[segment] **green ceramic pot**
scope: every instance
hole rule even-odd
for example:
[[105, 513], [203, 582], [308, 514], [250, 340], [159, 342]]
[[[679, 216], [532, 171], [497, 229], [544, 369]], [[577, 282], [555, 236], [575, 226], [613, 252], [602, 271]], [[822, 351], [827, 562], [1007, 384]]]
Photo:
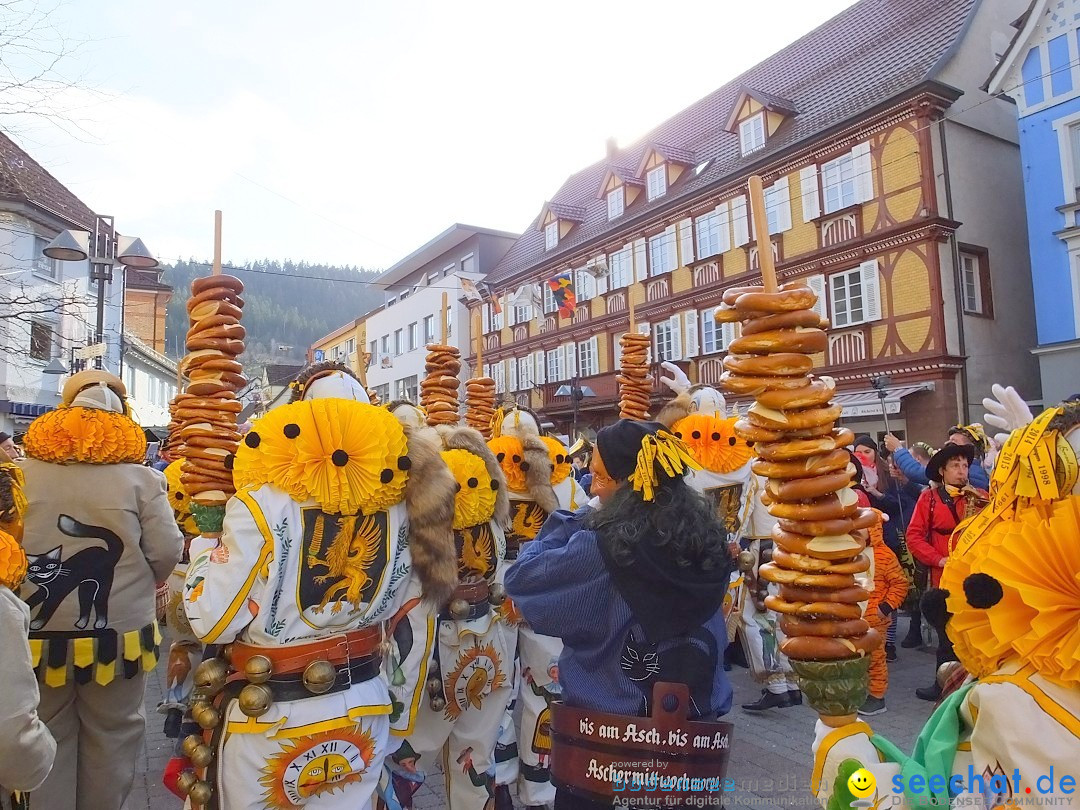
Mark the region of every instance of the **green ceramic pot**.
[[842, 716], [856, 713], [864, 703], [868, 694], [870, 656], [857, 658], [823, 661], [790, 661], [804, 695], [810, 706], [823, 716]]

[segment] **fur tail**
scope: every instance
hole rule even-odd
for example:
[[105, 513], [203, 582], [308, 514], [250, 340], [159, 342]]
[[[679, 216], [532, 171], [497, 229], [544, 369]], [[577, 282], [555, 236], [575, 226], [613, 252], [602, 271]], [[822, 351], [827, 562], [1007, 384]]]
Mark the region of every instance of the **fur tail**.
[[406, 488], [406, 504], [410, 527], [410, 551], [413, 564], [422, 586], [424, 598], [439, 608], [446, 604], [458, 582], [457, 557], [452, 527], [455, 501], [455, 480], [439, 454], [439, 447], [427, 438], [424, 432], [405, 426], [411, 467]]
[[549, 515], [559, 508], [559, 502], [551, 483], [551, 478], [553, 471], [552, 463], [546, 446], [538, 436], [521, 436], [524, 453], [522, 468], [525, 473], [526, 486], [534, 501]]
[[111, 555], [118, 561], [124, 550], [124, 544], [120, 537], [107, 528], [85, 524], [67, 515], [61, 514], [58, 519], [57, 525], [60, 532], [66, 536], [80, 538], [90, 538], [103, 541]]
[[656, 421], [663, 424], [669, 431], [675, 423], [690, 414], [692, 407], [692, 401], [690, 395], [685, 393], [677, 396], [665, 405], [656, 417]]

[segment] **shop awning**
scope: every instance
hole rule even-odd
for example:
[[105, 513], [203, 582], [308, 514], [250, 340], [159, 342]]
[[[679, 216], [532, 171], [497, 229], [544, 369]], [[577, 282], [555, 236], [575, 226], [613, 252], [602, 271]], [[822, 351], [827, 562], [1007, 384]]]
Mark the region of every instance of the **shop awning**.
[[[869, 390], [837, 393], [833, 399], [834, 404], [840, 404], [843, 408], [841, 418], [871, 418], [882, 414], [882, 399], [878, 391], [869, 388]], [[931, 381], [917, 384], [891, 386], [885, 390], [884, 407], [886, 414], [900, 414], [902, 398], [916, 393], [934, 390], [934, 385]]]

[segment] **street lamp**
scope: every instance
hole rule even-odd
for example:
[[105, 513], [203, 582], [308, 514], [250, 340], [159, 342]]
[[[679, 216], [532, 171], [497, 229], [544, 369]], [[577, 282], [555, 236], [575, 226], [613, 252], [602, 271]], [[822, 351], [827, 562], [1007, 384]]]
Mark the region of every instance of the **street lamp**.
[[571, 381], [570, 385], [563, 385], [559, 386], [555, 393], [555, 396], [568, 396], [572, 398], [573, 407], [572, 416], [573, 423], [572, 432], [572, 436], [577, 436], [578, 432], [578, 421], [579, 403], [585, 398], [591, 398], [596, 397], [595, 393], [589, 386], [580, 386], [578, 378], [574, 377]]
[[[112, 273], [114, 265], [139, 269], [154, 269], [160, 264], [140, 238], [118, 236], [115, 229], [113, 216], [96, 215], [93, 234], [82, 230], [66, 230], [59, 233], [43, 250], [43, 255], [54, 260], [65, 261], [83, 261], [89, 259], [91, 265], [90, 280], [98, 283], [97, 300], [96, 344], [105, 343], [104, 330], [105, 282], [112, 282]], [[95, 362], [97, 368], [103, 368], [103, 355], [98, 355]]]

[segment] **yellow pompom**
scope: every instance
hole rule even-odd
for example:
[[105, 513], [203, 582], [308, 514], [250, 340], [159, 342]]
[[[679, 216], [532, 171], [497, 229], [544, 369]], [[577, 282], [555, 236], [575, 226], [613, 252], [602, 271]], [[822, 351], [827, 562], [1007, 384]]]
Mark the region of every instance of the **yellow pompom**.
[[511, 491], [521, 493], [527, 490], [525, 475], [521, 468], [521, 464], [524, 459], [524, 451], [522, 443], [517, 437], [502, 435], [488, 441], [488, 445], [499, 464], [507, 481], [507, 486]]
[[169, 502], [173, 509], [176, 523], [186, 535], [193, 536], [198, 535], [200, 531], [191, 514], [191, 498], [181, 483], [181, 470], [184, 460], [178, 460], [169, 464], [164, 471], [166, 479]]
[[442, 451], [441, 455], [454, 477], [458, 487], [455, 499], [454, 529], [459, 530], [489, 522], [494, 513], [497, 492], [492, 486], [492, 482], [482, 458], [462, 448]]
[[553, 472], [551, 478], [551, 485], [557, 486], [567, 479], [571, 472], [572, 468], [570, 456], [566, 447], [555, 438], [548, 436], [541, 436], [541, 439], [547, 447], [549, 456], [552, 462]]
[[73, 462], [97, 464], [143, 463], [146, 453], [146, 438], [142, 428], [127, 416], [108, 411], [79, 407], [65, 407], [44, 414], [31, 423], [24, 439], [24, 449], [29, 457], [52, 463], [66, 463]]
[[753, 452], [744, 440], [737, 437], [733, 429], [738, 417], [724, 418], [712, 414], [702, 413], [692, 413], [674, 424], [672, 430], [686, 445], [695, 459], [704, 469], [717, 473], [729, 473], [742, 467], [752, 458]]
[[24, 579], [27, 569], [27, 558], [22, 548], [14, 538], [6, 532], [0, 530], [0, 584], [13, 590], [17, 589]]

